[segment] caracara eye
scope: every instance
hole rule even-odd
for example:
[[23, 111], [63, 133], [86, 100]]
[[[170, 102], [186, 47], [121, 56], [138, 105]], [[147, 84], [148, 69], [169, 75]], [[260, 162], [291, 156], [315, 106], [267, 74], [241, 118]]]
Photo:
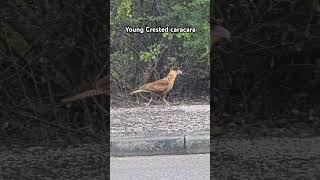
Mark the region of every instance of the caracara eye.
[[171, 68], [175, 71], [177, 71], [179, 69], [176, 67]]

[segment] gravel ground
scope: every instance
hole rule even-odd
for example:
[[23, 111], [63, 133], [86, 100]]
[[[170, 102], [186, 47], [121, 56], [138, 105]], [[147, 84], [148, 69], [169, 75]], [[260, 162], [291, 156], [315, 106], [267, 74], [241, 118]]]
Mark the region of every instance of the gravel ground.
[[107, 179], [108, 175], [108, 150], [106, 146], [95, 144], [87, 144], [75, 146], [54, 148], [52, 147], [39, 147], [7, 149], [0, 145], [0, 180], [46, 180], [67, 179], [84, 180]]
[[[259, 180], [275, 179], [280, 180], [286, 179], [297, 180], [316, 180], [320, 179], [320, 137], [290, 138], [273, 138], [269, 137], [248, 139], [241, 138], [234, 135], [232, 139], [212, 139], [212, 145], [211, 164], [212, 179], [222, 180], [227, 179], [246, 180], [250, 179]], [[107, 172], [109, 163], [107, 146], [95, 144], [83, 144], [75, 146], [63, 147], [42, 147], [20, 148], [8, 148], [0, 143], [0, 179], [42, 179], [108, 179]], [[111, 130], [112, 136], [119, 136], [163, 134], [190, 134], [194, 132], [209, 132], [209, 105], [194, 105], [192, 106], [176, 106], [168, 107], [160, 106], [125, 108], [117, 108], [111, 110]]]
[[288, 179], [293, 180], [320, 180], [320, 137], [314, 137], [312, 138], [269, 138], [247, 139], [225, 139], [213, 140], [211, 146], [211, 165], [212, 179], [259, 180], [271, 180], [275, 179], [280, 180]]
[[[221, 180], [282, 180], [286, 179], [291, 180], [316, 180], [320, 179], [320, 137], [312, 137], [310, 138], [269, 138], [247, 139], [225, 139], [213, 140], [212, 144], [211, 165], [212, 179]], [[106, 146], [94, 144], [85, 144], [81, 145], [61, 148], [37, 147], [21, 149], [7, 149], [0, 146], [0, 179], [11, 180], [30, 179], [34, 180], [41, 179], [56, 179], [101, 180], [108, 179], [107, 170], [109, 165]]]
[[111, 114], [110, 121], [111, 136], [126, 136], [137, 135], [141, 136], [146, 135], [154, 135], [158, 136], [175, 134], [173, 135], [186, 134], [200, 132], [210, 132], [210, 105], [192, 105], [172, 106], [168, 107], [161, 105], [157, 106], [142, 107], [126, 108], [111, 108]]

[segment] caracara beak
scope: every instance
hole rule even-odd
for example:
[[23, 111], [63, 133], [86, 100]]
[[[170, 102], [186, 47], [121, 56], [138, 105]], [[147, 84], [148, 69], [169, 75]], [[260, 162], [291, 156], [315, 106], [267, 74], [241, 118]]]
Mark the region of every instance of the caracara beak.
[[182, 73], [182, 71], [181, 70], [177, 70], [177, 75], [183, 74]]
[[219, 25], [216, 25], [214, 28], [213, 32], [213, 36], [217, 38], [217, 39], [224, 38], [228, 40], [230, 40], [230, 34], [229, 30], [228, 30], [225, 28]]

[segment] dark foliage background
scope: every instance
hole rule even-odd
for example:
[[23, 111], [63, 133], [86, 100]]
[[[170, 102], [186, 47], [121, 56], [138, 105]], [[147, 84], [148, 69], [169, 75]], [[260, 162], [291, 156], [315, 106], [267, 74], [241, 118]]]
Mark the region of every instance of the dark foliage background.
[[[177, 78], [175, 85], [168, 96], [169, 101], [179, 102], [186, 101], [204, 101], [208, 102], [209, 98], [210, 73], [209, 46], [209, 0], [204, 0], [187, 1], [183, 0], [175, 1], [142, 1], [120, 0], [113, 0], [111, 4], [111, 50], [110, 54], [111, 58], [111, 104], [123, 106], [132, 105], [142, 105], [141, 100], [147, 101], [140, 97], [134, 96], [129, 96], [128, 93], [134, 90], [141, 85], [164, 77], [172, 66], [176, 65], [183, 71], [183, 75]], [[127, 33], [124, 26], [141, 28], [150, 27], [189, 27], [196, 28], [196, 33]]]
[[[192, 37], [183, 35], [174, 37], [128, 35], [117, 29], [111, 35], [111, 41], [116, 41], [111, 48], [111, 57], [114, 61], [111, 70], [113, 101], [127, 103], [132, 98], [126, 95], [139, 84], [144, 82], [143, 76], [147, 71], [152, 79], [158, 79], [164, 75], [171, 64], [176, 64], [182, 68], [186, 75], [177, 81], [177, 85], [171, 96], [176, 98], [196, 100], [203, 97], [207, 101], [209, 81], [209, 64], [213, 65], [211, 99], [214, 103], [215, 126], [235, 130], [239, 127], [255, 127], [289, 129], [294, 133], [299, 129], [311, 129], [317, 133], [319, 125], [320, 72], [319, 47], [319, 16], [320, 6], [318, 0], [272, 1], [219, 1], [214, 2], [214, 16], [224, 20], [224, 24], [232, 33], [232, 42], [220, 42], [215, 45], [211, 62], [207, 61], [207, 49], [202, 49], [207, 42], [206, 36], [199, 35]], [[106, 74], [109, 68], [108, 57], [108, 39], [107, 2], [97, 1], [64, 2], [60, 1], [18, 1], [1, 1], [0, 56], [0, 115], [1, 139], [11, 143], [22, 140], [39, 143], [49, 144], [54, 140], [58, 142], [69, 142], [90, 141], [107, 130], [106, 114], [109, 98], [103, 96], [74, 103], [69, 108], [59, 102], [61, 98], [85, 87]], [[139, 26], [148, 23], [158, 25], [168, 21], [168, 25], [199, 26], [204, 31], [209, 27], [205, 20], [207, 15], [204, 10], [205, 4], [190, 4], [186, 6], [175, 4], [144, 1], [144, 4], [128, 1], [113, 1], [115, 7], [111, 10], [113, 27], [120, 28], [127, 24]], [[190, 13], [183, 16], [179, 12], [191, 9]], [[176, 57], [176, 62], [170, 61], [168, 57]], [[129, 4], [133, 9], [126, 11]], [[128, 13], [133, 16], [128, 21]], [[168, 18], [175, 21], [169, 23]]]
[[247, 133], [262, 134], [283, 134], [294, 137], [298, 132], [319, 133], [320, 121], [320, 48], [320, 2], [316, 0], [272, 1], [267, 0], [251, 1], [242, 0], [238, 1], [228, 1], [216, 0], [213, 11], [215, 16], [223, 19], [226, 27], [232, 32], [232, 42], [221, 42], [215, 45], [212, 60], [212, 95], [211, 99], [214, 105], [214, 133], [218, 133], [223, 129], [233, 132], [243, 131]]
[[0, 122], [0, 134], [1, 140], [9, 144], [22, 143], [45, 144], [47, 145], [95, 141], [103, 136], [105, 141], [105, 133], [109, 126], [107, 126], [109, 97], [100, 97], [95, 100], [90, 99], [75, 103], [69, 108], [60, 102], [60, 99], [73, 93], [74, 89], [81, 89], [106, 74], [109, 68], [108, 53], [108, 2], [100, 0], [96, 1], [85, 0], [79, 1], [60, 1], [56, 0], [48, 1], [32, 1], [18, 0], [14, 1], [1, 1], [0, 22]]

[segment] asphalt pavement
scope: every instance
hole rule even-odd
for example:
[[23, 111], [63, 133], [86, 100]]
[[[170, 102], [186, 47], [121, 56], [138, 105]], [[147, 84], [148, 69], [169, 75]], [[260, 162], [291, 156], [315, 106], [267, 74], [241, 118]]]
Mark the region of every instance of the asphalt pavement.
[[142, 156], [120, 157], [111, 157], [110, 162], [110, 179], [113, 180], [210, 180], [210, 158], [209, 154], [194, 154], [192, 155], [173, 155], [151, 156]]

